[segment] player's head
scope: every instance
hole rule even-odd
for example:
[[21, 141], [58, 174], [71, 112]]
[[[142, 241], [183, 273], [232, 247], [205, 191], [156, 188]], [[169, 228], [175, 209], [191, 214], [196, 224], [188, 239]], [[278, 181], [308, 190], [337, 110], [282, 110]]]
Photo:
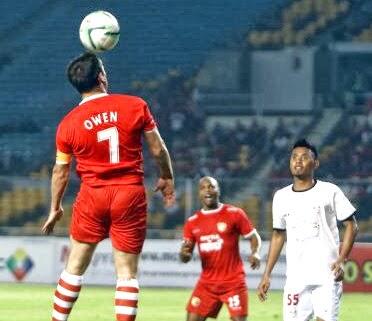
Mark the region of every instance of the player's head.
[[218, 207], [220, 194], [220, 190], [219, 185], [216, 179], [212, 178], [214, 177], [204, 176], [206, 177], [202, 177], [199, 181], [199, 196], [201, 204], [204, 209], [213, 209]]
[[79, 56], [69, 63], [67, 70], [67, 75], [69, 81], [78, 92], [82, 94], [85, 93], [90, 92], [96, 89], [107, 92], [108, 84], [105, 70], [102, 61], [93, 53], [87, 52]]
[[314, 145], [310, 144], [306, 139], [301, 139], [296, 141], [292, 148], [292, 151], [290, 161], [290, 170], [292, 175], [301, 179], [312, 178], [315, 170], [319, 166], [318, 155], [317, 151]]

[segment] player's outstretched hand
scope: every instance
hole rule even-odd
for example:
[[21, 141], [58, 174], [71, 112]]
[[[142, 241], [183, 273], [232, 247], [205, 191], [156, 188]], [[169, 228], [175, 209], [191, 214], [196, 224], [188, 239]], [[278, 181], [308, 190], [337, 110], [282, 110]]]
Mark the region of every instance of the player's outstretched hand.
[[63, 215], [64, 211], [62, 207], [61, 207], [57, 210], [51, 210], [47, 219], [45, 223], [43, 224], [42, 229], [41, 229], [44, 234], [48, 235], [53, 232], [54, 228], [54, 227], [57, 222]]
[[269, 289], [270, 285], [270, 278], [264, 275], [262, 278], [257, 290], [258, 290], [258, 292], [257, 294], [261, 302], [265, 301], [267, 298], [267, 293]]
[[174, 205], [176, 200], [175, 193], [174, 179], [159, 178], [156, 185], [154, 190], [155, 192], [159, 191], [162, 193], [163, 197], [164, 204], [166, 207], [170, 207]]
[[334, 279], [336, 282], [341, 281], [343, 280], [344, 276], [344, 272], [343, 263], [338, 261], [335, 261], [331, 266], [331, 270], [333, 271], [334, 275]]
[[248, 259], [249, 263], [250, 263], [250, 267], [254, 270], [259, 268], [260, 266], [260, 256], [257, 254], [252, 254], [254, 255], [250, 255]]

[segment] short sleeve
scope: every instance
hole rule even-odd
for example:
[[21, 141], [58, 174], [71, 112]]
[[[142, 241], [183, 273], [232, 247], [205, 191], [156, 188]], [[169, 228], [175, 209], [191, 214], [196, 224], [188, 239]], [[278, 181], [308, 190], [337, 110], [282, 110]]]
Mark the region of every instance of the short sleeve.
[[153, 130], [156, 126], [157, 126], [153, 116], [151, 113], [149, 108], [147, 104], [145, 104], [144, 109], [144, 130], [145, 132]]
[[184, 240], [186, 240], [190, 241], [195, 242], [195, 240], [194, 236], [192, 232], [191, 222], [189, 220], [185, 223], [184, 227], [183, 236]]
[[241, 209], [239, 209], [239, 210], [237, 213], [237, 227], [239, 231], [240, 235], [242, 235], [246, 238], [250, 236], [251, 234], [255, 229], [253, 224], [246, 213]]
[[350, 217], [356, 210], [355, 208], [344, 194], [340, 188], [336, 186], [334, 197], [334, 207], [336, 214], [337, 219], [341, 221], [346, 219]]
[[69, 136], [67, 128], [65, 127], [63, 123], [60, 123], [60, 124], [57, 129], [56, 136], [56, 146], [57, 150], [63, 153], [68, 154], [72, 154], [72, 149], [71, 144], [69, 141]]
[[272, 213], [273, 225], [273, 229], [278, 229], [285, 230], [286, 228], [286, 222], [284, 218], [284, 210], [281, 197], [277, 194], [279, 193], [277, 191], [274, 195], [272, 205]]

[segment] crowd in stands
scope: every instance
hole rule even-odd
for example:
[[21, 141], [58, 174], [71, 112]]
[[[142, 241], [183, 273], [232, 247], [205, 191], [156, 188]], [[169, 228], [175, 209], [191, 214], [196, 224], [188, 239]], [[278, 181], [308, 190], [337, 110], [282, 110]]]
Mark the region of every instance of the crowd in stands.
[[[170, 151], [177, 179], [189, 179], [195, 184], [198, 178], [207, 175], [213, 176], [223, 182], [223, 187], [234, 192], [240, 187], [236, 182], [248, 181], [251, 176], [268, 157], [275, 159], [270, 177], [277, 181], [267, 186], [267, 200], [271, 199], [273, 190], [289, 182], [288, 155], [293, 142], [301, 134], [304, 126], [295, 119], [289, 122], [283, 117], [279, 117], [274, 128], [270, 128], [257, 118], [248, 123], [238, 120], [230, 127], [217, 122], [207, 129], [205, 115], [196, 98], [194, 80], [178, 70], [170, 70], [166, 75], [149, 81], [133, 83], [132, 92], [146, 99], [155, 117], [162, 135]], [[372, 108], [367, 108], [363, 115], [346, 114], [343, 120], [327, 140], [320, 150], [321, 165], [317, 176], [330, 180], [347, 179], [341, 186], [357, 205], [363, 218], [371, 217], [369, 206], [372, 195], [372, 184], [368, 181], [372, 172]], [[259, 28], [248, 35], [249, 44], [254, 48], [276, 48], [287, 45], [304, 44], [337, 20], [349, 14], [353, 4], [353, 0], [301, 0], [292, 2], [281, 9], [275, 18], [278, 22], [269, 29]], [[0, 150], [2, 154], [0, 161], [0, 175], [30, 175], [38, 170], [41, 178], [48, 178], [54, 158], [54, 128], [42, 128], [36, 121], [25, 119], [16, 123], [0, 124]], [[161, 197], [149, 190], [149, 228], [174, 228], [183, 225], [189, 196], [185, 186], [181, 184], [178, 187], [178, 203], [171, 208], [164, 210]], [[47, 207], [46, 194], [40, 195], [40, 187], [28, 189], [18, 189], [7, 186], [0, 197], [0, 211], [10, 213], [9, 207], [15, 204], [27, 204], [18, 207], [17, 215], [27, 209], [27, 218], [37, 211], [39, 216], [45, 214], [41, 207]], [[156, 169], [145, 147], [145, 168], [148, 178], [156, 176]], [[368, 26], [364, 31], [354, 30], [355, 40], [368, 40], [372, 34], [372, 28]], [[70, 208], [77, 185], [72, 181], [67, 198], [66, 208]], [[262, 200], [256, 195], [248, 206], [254, 204], [258, 216]], [[193, 205], [198, 206], [195, 186], [193, 186]], [[30, 192], [36, 202], [24, 203], [23, 198], [29, 198]], [[237, 179], [230, 186], [229, 179]], [[348, 82], [345, 87], [351, 87]], [[146, 184], [150, 187], [152, 182]]]
[[[372, 184], [370, 180], [372, 173], [372, 107], [366, 106], [363, 114], [353, 114], [352, 111], [346, 112], [342, 120], [327, 140], [325, 144], [320, 150], [319, 160], [321, 165], [317, 172], [317, 176], [323, 179], [337, 182], [341, 181], [340, 185], [345, 192], [356, 204], [360, 211], [361, 218], [367, 219], [371, 216], [370, 201], [372, 197]], [[288, 178], [288, 158], [273, 169], [271, 177], [277, 179], [284, 179]], [[273, 191], [281, 184], [276, 181], [272, 186]]]
[[[166, 81], [162, 82], [162, 88], [148, 99], [153, 113], [158, 123], [162, 135], [167, 144], [173, 158], [175, 171], [178, 177], [189, 178], [195, 178], [207, 175], [215, 176], [221, 179], [228, 177], [239, 177], [247, 174], [257, 158], [262, 146], [266, 144], [268, 136], [266, 128], [255, 120], [248, 126], [238, 120], [233, 127], [227, 127], [217, 123], [210, 130], [206, 130], [205, 117], [202, 109], [193, 98], [193, 87], [178, 72], [172, 72]], [[149, 168], [148, 172], [152, 172], [152, 163], [148, 161], [145, 165]], [[143, 96], [149, 96], [149, 92], [144, 91]]]
[[255, 29], [248, 34], [248, 44], [254, 48], [276, 48], [287, 45], [302, 45], [307, 43], [317, 35], [342, 17], [348, 14], [351, 5], [351, 1], [341, 0], [301, 0], [299, 1], [293, 1], [279, 10], [276, 17], [273, 17], [271, 24], [267, 30], [264, 25], [261, 30]]

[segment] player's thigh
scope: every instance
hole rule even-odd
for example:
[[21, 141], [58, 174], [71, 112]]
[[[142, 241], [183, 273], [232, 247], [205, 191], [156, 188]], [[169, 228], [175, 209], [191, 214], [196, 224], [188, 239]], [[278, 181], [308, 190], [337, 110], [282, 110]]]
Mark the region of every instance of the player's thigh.
[[209, 317], [216, 318], [222, 306], [222, 301], [220, 300], [218, 295], [213, 292], [213, 290], [208, 285], [198, 282], [187, 304], [186, 309], [191, 318], [194, 315], [206, 318]]
[[95, 249], [97, 245], [96, 243], [88, 243], [82, 242], [75, 240], [71, 237], [70, 239], [71, 247], [65, 270], [69, 273], [75, 275], [82, 275], [86, 270], [90, 262]]
[[109, 209], [108, 205], [110, 202], [110, 192], [109, 187], [92, 187], [82, 184], [73, 206], [72, 220], [70, 226], [70, 234], [74, 239], [82, 242], [95, 243], [99, 242], [108, 236], [109, 228]]
[[220, 296], [221, 301], [226, 304], [230, 315], [233, 320], [246, 320], [248, 313], [248, 291], [246, 285], [241, 285], [237, 287], [232, 287], [226, 291], [223, 295]]
[[123, 252], [137, 254], [141, 252], [146, 233], [146, 227], [147, 205], [144, 185], [125, 185], [115, 187], [115, 196], [113, 199], [110, 210], [111, 216], [110, 236], [114, 248]]
[[304, 287], [290, 286], [286, 285], [284, 289], [283, 298], [283, 321], [308, 321], [312, 319], [313, 313], [313, 306], [311, 298], [311, 292], [312, 288], [308, 287]]
[[314, 315], [319, 319], [325, 321], [337, 321], [338, 319], [339, 310], [342, 292], [342, 282], [331, 282], [331, 283], [316, 287], [312, 293], [312, 298], [314, 309]]
[[118, 280], [119, 279], [128, 279], [135, 278], [137, 274], [139, 256], [138, 254], [128, 253], [113, 248], [114, 261], [117, 275]]

